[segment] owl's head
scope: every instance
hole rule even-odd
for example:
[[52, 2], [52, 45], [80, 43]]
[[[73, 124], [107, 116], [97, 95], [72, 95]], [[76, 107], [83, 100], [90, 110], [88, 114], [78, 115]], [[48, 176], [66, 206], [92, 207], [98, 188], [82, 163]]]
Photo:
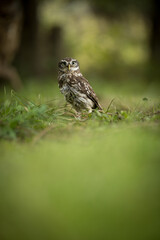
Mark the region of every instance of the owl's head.
[[63, 59], [59, 62], [58, 66], [60, 71], [68, 73], [70, 72], [74, 72], [78, 70], [79, 70], [79, 64], [77, 60], [76, 59], [72, 59], [72, 58], [67, 57]]

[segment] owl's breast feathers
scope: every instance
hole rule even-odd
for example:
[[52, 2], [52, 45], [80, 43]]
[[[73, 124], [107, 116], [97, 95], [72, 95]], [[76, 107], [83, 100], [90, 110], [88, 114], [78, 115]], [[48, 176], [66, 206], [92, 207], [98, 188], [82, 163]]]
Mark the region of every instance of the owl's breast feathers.
[[87, 79], [85, 79], [81, 73], [77, 73], [75, 72], [71, 74], [65, 74], [59, 75], [59, 88], [60, 88], [62, 93], [64, 94], [64, 91], [68, 91], [69, 89], [73, 89], [77, 92], [81, 94], [85, 94], [89, 100], [90, 99], [93, 103], [93, 109], [97, 108], [100, 110], [102, 110], [102, 108], [95, 93], [89, 83]]

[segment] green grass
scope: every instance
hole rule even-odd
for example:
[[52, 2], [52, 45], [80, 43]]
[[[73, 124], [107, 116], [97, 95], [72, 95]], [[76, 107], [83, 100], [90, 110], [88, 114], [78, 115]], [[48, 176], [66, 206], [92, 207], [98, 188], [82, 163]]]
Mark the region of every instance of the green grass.
[[76, 120], [70, 107], [66, 107], [65, 103], [56, 86], [52, 90], [50, 85], [32, 85], [28, 84], [25, 89], [18, 93], [7, 91], [1, 95], [0, 122], [1, 135], [0, 150], [0, 190], [1, 194], [0, 201], [0, 238], [7, 240], [20, 239], [27, 240], [44, 239], [95, 240], [99, 239], [120, 240], [136, 239], [141, 240], [155, 240], [160, 238], [160, 219], [159, 215], [160, 207], [160, 179], [159, 175], [160, 167], [160, 130], [159, 126], [160, 120], [160, 102], [157, 96], [145, 89], [140, 92], [104, 85], [102, 92], [100, 85], [94, 87], [101, 100], [102, 105], [111, 114], [95, 112], [81, 121]]
[[[32, 137], [37, 136], [37, 138], [47, 134], [52, 128], [61, 134], [61, 130], [63, 127], [63, 132], [68, 132], [68, 126], [72, 126], [72, 131], [78, 127], [81, 129], [92, 128], [96, 128], [100, 127], [105, 129], [110, 125], [124, 123], [131, 123], [135, 124], [148, 123], [155, 124], [159, 123], [160, 117], [160, 103], [158, 97], [152, 100], [147, 97], [143, 97], [139, 98], [135, 96], [123, 98], [121, 97], [113, 97], [101, 99], [104, 107], [104, 113], [100, 113], [99, 111], [95, 111], [91, 114], [82, 116], [82, 120], [80, 121], [75, 119], [75, 113], [70, 106], [66, 106], [65, 102], [58, 100], [58, 96], [49, 100], [46, 98], [42, 99], [40, 93], [29, 97], [28, 94], [18, 94], [12, 90], [7, 94], [5, 89], [0, 105], [0, 138], [5, 139], [15, 139], [32, 141]], [[102, 90], [102, 96], [105, 94]]]

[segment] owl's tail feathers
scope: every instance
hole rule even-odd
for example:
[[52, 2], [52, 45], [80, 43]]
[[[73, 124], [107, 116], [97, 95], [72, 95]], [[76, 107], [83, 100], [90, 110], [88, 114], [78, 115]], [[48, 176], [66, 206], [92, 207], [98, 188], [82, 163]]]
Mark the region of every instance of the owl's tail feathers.
[[102, 106], [98, 103], [98, 108], [99, 110], [103, 110]]
[[104, 112], [103, 108], [102, 107], [99, 103], [100, 102], [96, 102], [96, 103], [93, 109], [98, 109], [99, 112]]
[[104, 113], [104, 111], [101, 105], [98, 103], [98, 108], [99, 112]]

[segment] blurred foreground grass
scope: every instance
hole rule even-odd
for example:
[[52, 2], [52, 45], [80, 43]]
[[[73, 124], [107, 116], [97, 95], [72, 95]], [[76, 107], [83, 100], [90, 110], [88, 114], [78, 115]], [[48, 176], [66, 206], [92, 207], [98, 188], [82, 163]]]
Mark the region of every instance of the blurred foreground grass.
[[[94, 87], [95, 91], [100, 95], [103, 106], [107, 109], [112, 99], [116, 98], [110, 106], [109, 111], [112, 115], [94, 113], [89, 119], [81, 122], [75, 120], [70, 108], [65, 109], [63, 98], [59, 93], [57, 87], [52, 91], [51, 86], [29, 86], [17, 95], [13, 92], [6, 94], [1, 101], [1, 111], [3, 108], [3, 117], [1, 112], [1, 127], [8, 127], [13, 130], [13, 135], [9, 136], [3, 135], [4, 140], [0, 141], [0, 190], [1, 194], [0, 201], [0, 237], [5, 240], [16, 239], [71, 239], [75, 240], [80, 239], [86, 240], [91, 239], [126, 239], [155, 240], [160, 238], [160, 218], [159, 214], [160, 208], [160, 179], [159, 175], [160, 167], [160, 154], [159, 101], [157, 96], [144, 89], [140, 92], [129, 91], [125, 95], [125, 90], [107, 87], [101, 89], [100, 84]], [[8, 109], [8, 113], [4, 111], [4, 106]], [[5, 140], [5, 138], [15, 140], [11, 141]], [[22, 117], [20, 121], [13, 121]]]

